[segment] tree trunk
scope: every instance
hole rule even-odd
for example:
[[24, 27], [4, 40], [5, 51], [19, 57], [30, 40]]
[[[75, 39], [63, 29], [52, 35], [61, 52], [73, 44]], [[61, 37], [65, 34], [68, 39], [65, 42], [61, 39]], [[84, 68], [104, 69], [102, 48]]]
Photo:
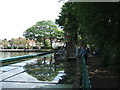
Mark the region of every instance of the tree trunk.
[[51, 51], [52, 49], [52, 42], [51, 31], [50, 33], [50, 41]]
[[45, 34], [43, 38], [44, 40], [44, 48], [46, 49], [45, 37]]

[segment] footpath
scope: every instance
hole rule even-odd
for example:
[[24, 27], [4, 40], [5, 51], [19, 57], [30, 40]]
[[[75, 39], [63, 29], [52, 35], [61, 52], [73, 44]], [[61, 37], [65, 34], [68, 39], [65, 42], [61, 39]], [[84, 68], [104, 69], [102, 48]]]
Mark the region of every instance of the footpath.
[[91, 56], [89, 57], [88, 58], [88, 63], [87, 67], [89, 74], [90, 79], [92, 88], [110, 88], [108, 89], [113, 88], [117, 88], [118, 89], [119, 88], [120, 90], [120, 76], [118, 75], [119, 74], [108, 70], [104, 67], [103, 66], [100, 62], [100, 58], [98, 57]]

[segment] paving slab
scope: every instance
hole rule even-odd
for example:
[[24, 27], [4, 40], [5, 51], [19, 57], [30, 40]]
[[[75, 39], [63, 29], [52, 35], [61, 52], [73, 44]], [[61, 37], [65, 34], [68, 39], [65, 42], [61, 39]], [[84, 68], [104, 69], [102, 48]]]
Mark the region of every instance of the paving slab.
[[[37, 86], [33, 88], [40, 88], [40, 90], [48, 90], [44, 88], [49, 88], [49, 90], [54, 90], [54, 88], [57, 88], [58, 90], [62, 88], [63, 88], [63, 90], [66, 88], [68, 89], [66, 90], [70, 90], [68, 88], [72, 88], [74, 86], [71, 84], [52, 84], [41, 86], [38, 85], [40, 84], [36, 85]], [[32, 90], [32, 89], [31, 88], [31, 90]], [[72, 90], [73, 89], [71, 89], [71, 90]]]
[[0, 71], [5, 72], [13, 70], [19, 67], [9, 66], [2, 66], [4, 67], [0, 67]]
[[0, 70], [0, 74], [4, 73], [2, 72], [5, 72]]
[[40, 82], [38, 80], [25, 72], [22, 73], [17, 75], [13, 77], [7, 79], [4, 81], [13, 81], [20, 82], [18, 81], [29, 82]]
[[[14, 90], [14, 88], [19, 88], [17, 89], [22, 88], [22, 90], [25, 88], [25, 90], [28, 90], [26, 89], [30, 90], [34, 90], [34, 88], [38, 90], [40, 89], [41, 90], [46, 90], [46, 88], [48, 88], [52, 90], [54, 89], [52, 88], [72, 88], [73, 87], [72, 84], [51, 84], [37, 83], [26, 83], [12, 82], [2, 82], [1, 85], [2, 83], [1, 88], [10, 88], [8, 90], [11, 88]], [[39, 89], [37, 89], [37, 88], [38, 88]]]
[[[18, 88], [19, 89], [19, 88], [35, 88], [39, 86], [39, 87], [44, 87], [45, 85], [48, 85], [48, 84], [41, 84], [41, 83], [40, 84], [39, 83], [19, 83], [19, 82], [3, 82], [1, 83], [2, 85], [1, 86], [2, 88], [13, 88], [13, 90], [14, 90], [14, 88]], [[30, 89], [27, 89], [30, 90]], [[25, 89], [25, 90], [27, 90]], [[9, 89], [8, 89], [9, 90]], [[21, 90], [21, 89], [20, 90]], [[23, 90], [23, 89], [22, 89]]]
[[0, 82], [1, 81], [5, 79], [16, 75], [20, 73], [24, 72], [24, 71], [23, 67], [18, 67], [18, 68], [4, 73], [2, 74], [0, 74], [2, 78], [0, 78]]
[[61, 73], [61, 72], [51, 81], [42, 81], [38, 80], [34, 77], [25, 72], [21, 73], [15, 76], [9, 78], [3, 81], [5, 81], [9, 82], [7, 81], [12, 82], [18, 82], [31, 83], [36, 83], [34, 82], [39, 83], [52, 83], [50, 84], [54, 83], [58, 83], [61, 78], [61, 76], [65, 75], [65, 73]]
[[31, 59], [29, 60], [20, 62], [13, 64], [9, 65], [12, 66], [17, 66], [15, 67], [19, 66], [17, 67], [21, 66], [22, 67], [26, 65], [27, 64], [34, 63], [38, 60], [36, 59]]

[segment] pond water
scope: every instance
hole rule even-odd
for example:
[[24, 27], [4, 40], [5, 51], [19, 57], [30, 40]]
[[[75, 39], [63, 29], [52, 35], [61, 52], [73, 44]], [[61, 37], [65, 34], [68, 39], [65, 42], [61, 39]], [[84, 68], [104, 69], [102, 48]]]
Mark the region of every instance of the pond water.
[[0, 74], [3, 77], [0, 79], [2, 82], [2, 87], [5, 88], [38, 88], [72, 88], [75, 77], [76, 68], [76, 64], [74, 60], [72, 61], [58, 61], [54, 60], [53, 55], [54, 54], [47, 54], [47, 55], [35, 57], [30, 59], [26, 59], [25, 61], [20, 62], [8, 65], [9, 66], [4, 66], [0, 68], [1, 73]]
[[16, 56], [27, 55], [32, 54], [37, 52], [0, 52], [0, 59], [12, 57]]
[[27, 55], [37, 53], [35, 52], [0, 52], [0, 59], [4, 58], [15, 57], [16, 56]]

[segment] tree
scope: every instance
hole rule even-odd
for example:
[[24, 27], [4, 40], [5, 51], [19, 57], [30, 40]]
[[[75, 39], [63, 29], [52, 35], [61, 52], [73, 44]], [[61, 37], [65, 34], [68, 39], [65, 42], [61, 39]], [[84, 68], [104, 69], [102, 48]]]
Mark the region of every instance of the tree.
[[9, 43], [6, 38], [5, 39], [1, 41], [1, 45], [5, 48], [7, 48]]
[[[62, 10], [60, 14], [59, 19], [56, 20], [56, 23], [60, 25], [59, 26], [63, 27], [65, 31], [70, 33], [70, 35], [76, 35], [75, 33], [80, 36], [82, 41], [84, 45], [86, 44], [90, 44], [90, 45], [94, 44], [95, 48], [99, 48], [101, 52], [102, 60], [103, 64], [108, 67], [111, 67], [111, 69], [116, 69], [114, 70], [120, 71], [120, 63], [119, 56], [120, 46], [119, 48], [120, 41], [118, 40], [120, 37], [118, 28], [120, 17], [118, 16], [120, 11], [120, 7], [119, 3], [109, 3], [102, 2], [88, 3], [68, 2], [63, 5]], [[72, 36], [71, 38], [73, 38]]]
[[27, 38], [36, 40], [38, 42], [43, 42], [44, 43], [44, 47], [47, 48], [45, 42], [45, 41], [48, 37], [50, 41], [51, 50], [52, 48], [52, 40], [55, 38], [61, 37], [62, 36], [64, 32], [59, 30], [58, 29], [57, 25], [52, 22], [53, 21], [47, 20], [49, 21], [40, 21], [38, 22], [34, 25], [26, 30], [23, 35], [24, 36]]

